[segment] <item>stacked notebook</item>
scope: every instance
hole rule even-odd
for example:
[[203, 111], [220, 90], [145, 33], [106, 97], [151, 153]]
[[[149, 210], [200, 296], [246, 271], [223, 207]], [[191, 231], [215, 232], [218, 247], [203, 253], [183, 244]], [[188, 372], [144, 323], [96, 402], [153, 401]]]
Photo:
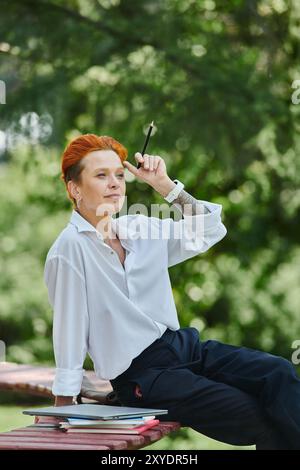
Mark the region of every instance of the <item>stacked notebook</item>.
[[79, 404], [81, 405], [57, 406], [31, 409], [22, 411], [22, 413], [37, 416], [54, 416], [64, 418], [59, 424], [61, 429], [67, 432], [76, 433], [106, 433], [139, 434], [154, 426], [158, 425], [160, 421], [155, 417], [158, 415], [167, 414], [169, 410], [163, 409], [156, 409], [118, 406], [91, 404]]
[[69, 433], [106, 433], [129, 434], [139, 434], [159, 424], [159, 419], [155, 419], [155, 416], [146, 416], [148, 417], [133, 418], [129, 418], [118, 420], [99, 420], [77, 419], [68, 418], [66, 422], [60, 422], [60, 428]]

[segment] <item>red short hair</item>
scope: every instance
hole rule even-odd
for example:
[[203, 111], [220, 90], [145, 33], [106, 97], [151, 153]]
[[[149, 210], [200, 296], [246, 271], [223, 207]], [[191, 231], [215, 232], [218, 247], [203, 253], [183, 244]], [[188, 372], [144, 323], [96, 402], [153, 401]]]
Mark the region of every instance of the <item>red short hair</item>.
[[94, 134], [84, 134], [72, 140], [67, 146], [62, 154], [61, 169], [62, 172], [60, 177], [65, 183], [69, 199], [73, 202], [74, 210], [76, 207], [76, 200], [70, 196], [67, 186], [68, 181], [73, 180], [76, 184], [81, 182], [80, 176], [84, 166], [82, 162], [83, 158], [89, 153], [96, 150], [112, 150], [116, 152], [122, 161], [126, 160], [128, 153], [127, 149], [115, 139], [109, 136], [98, 136]]

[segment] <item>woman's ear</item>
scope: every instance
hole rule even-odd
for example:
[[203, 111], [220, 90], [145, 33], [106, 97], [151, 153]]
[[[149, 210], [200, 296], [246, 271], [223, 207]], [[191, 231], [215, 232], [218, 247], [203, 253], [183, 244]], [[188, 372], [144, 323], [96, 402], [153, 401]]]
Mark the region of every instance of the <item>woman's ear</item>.
[[77, 188], [73, 181], [71, 179], [67, 184], [68, 190], [70, 195], [75, 199], [78, 199], [76, 198], [80, 197], [80, 192]]

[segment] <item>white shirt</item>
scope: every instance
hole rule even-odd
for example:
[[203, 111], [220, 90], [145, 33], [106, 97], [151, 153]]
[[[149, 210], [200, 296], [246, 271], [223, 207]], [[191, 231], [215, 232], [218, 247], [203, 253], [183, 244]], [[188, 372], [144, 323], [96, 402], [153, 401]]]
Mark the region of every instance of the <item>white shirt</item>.
[[84, 372], [83, 363], [88, 352], [93, 362], [96, 375], [101, 379], [108, 380], [114, 379], [129, 367], [133, 359], [163, 334], [167, 327], [175, 331], [180, 328], [169, 276], [168, 268], [206, 251], [224, 237], [227, 231], [221, 220], [222, 205], [200, 200], [209, 209], [210, 213], [185, 216], [180, 220], [176, 221], [171, 218], [148, 217], [140, 214], [125, 215], [112, 219], [112, 226], [126, 252], [126, 258], [123, 268], [117, 253], [105, 243], [102, 234], [77, 212], [73, 209], [70, 221], [54, 242], [47, 255], [44, 272], [44, 278], [48, 291], [48, 298], [53, 310], [53, 342], [56, 370], [52, 391], [53, 395], [75, 396], [80, 392]]

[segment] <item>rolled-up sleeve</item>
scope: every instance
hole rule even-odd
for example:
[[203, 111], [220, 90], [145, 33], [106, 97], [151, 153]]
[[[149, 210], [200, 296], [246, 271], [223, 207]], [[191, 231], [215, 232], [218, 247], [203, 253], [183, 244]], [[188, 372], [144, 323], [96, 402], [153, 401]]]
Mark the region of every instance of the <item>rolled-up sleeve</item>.
[[[198, 200], [209, 209], [209, 213], [200, 213], [196, 215], [187, 215], [182, 212], [183, 218], [175, 222], [172, 218], [161, 219], [163, 233], [163, 237], [167, 239], [168, 259], [168, 268], [206, 251], [225, 237], [227, 230], [222, 221], [221, 217], [222, 209], [221, 204]], [[178, 208], [180, 211], [180, 206], [176, 205]]]
[[89, 318], [87, 306], [86, 289], [84, 278], [79, 271], [68, 262], [68, 260], [61, 255], [57, 255], [46, 261], [44, 273], [44, 279], [48, 289], [48, 295], [49, 301], [53, 309], [53, 344], [56, 367], [55, 374], [55, 378], [52, 387], [52, 391], [53, 395], [72, 396], [77, 396], [81, 389], [84, 370], [83, 365], [87, 351], [89, 324]]

